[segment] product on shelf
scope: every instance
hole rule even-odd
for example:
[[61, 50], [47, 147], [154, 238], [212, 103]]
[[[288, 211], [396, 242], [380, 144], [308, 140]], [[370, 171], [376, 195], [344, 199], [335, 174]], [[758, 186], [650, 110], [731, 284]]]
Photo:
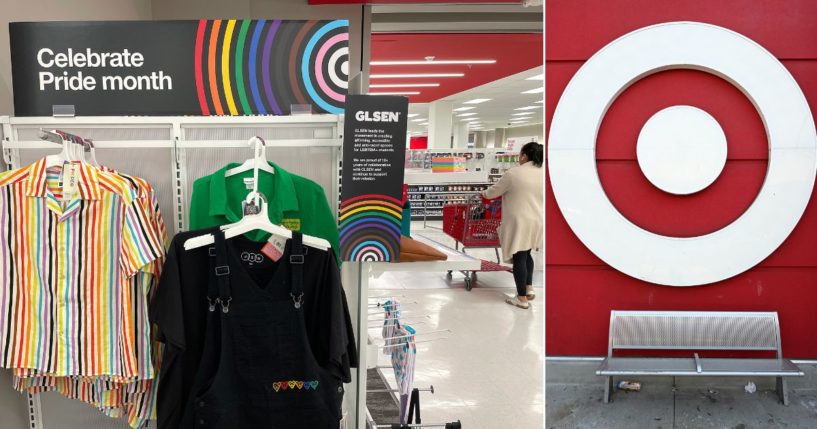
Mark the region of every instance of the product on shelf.
[[434, 157], [432, 160], [432, 172], [436, 173], [457, 172], [462, 172], [466, 171], [465, 161], [466, 163], [465, 157]]

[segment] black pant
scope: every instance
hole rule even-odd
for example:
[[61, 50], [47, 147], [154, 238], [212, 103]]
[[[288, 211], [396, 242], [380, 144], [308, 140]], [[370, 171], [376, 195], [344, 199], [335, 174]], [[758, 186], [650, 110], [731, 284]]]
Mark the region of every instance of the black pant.
[[530, 250], [516, 252], [513, 256], [513, 274], [517, 289], [518, 296], [526, 296], [526, 285], [532, 285], [532, 280], [534, 267], [534, 263]]

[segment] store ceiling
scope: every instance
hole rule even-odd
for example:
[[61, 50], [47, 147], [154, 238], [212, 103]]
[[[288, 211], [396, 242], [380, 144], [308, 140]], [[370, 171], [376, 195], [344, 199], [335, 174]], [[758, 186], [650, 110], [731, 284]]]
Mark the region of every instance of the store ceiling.
[[[372, 34], [370, 81], [370, 93], [401, 92], [408, 96], [411, 103], [426, 103], [446, 97], [543, 65], [543, 37], [541, 33], [496, 33], [474, 34], [454, 33], [434, 34], [430, 33], [404, 34]], [[425, 76], [409, 77], [380, 77], [386, 75], [414, 75], [419, 74], [452, 74], [457, 76], [443, 77]], [[494, 61], [487, 64], [434, 64], [443, 61], [475, 61]], [[385, 61], [418, 61], [423, 64], [381, 65]], [[407, 85], [423, 84], [415, 87]], [[430, 62], [427, 57], [434, 57]]]
[[[473, 107], [473, 109], [454, 111], [454, 124], [473, 122], [481, 122], [468, 125], [470, 129], [482, 131], [492, 130], [496, 128], [506, 128], [543, 124], [543, 93], [522, 93], [538, 88], [542, 88], [542, 80], [543, 66], [538, 66], [510, 76], [443, 98], [444, 100], [453, 102], [453, 108]], [[417, 115], [409, 118], [409, 132], [415, 135], [427, 135], [427, 124], [429, 108], [429, 103], [411, 103], [409, 107], [409, 115]], [[466, 102], [477, 99], [491, 99], [478, 104], [467, 104]], [[534, 107], [526, 110], [515, 110], [526, 107]]]

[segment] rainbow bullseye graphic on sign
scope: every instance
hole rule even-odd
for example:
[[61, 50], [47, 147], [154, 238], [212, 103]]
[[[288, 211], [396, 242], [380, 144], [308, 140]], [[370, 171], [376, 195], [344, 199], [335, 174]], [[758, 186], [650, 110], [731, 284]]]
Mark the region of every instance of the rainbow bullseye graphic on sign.
[[399, 247], [402, 216], [402, 204], [400, 200], [384, 195], [367, 194], [358, 196], [342, 202], [339, 215], [340, 247], [343, 253], [341, 256], [343, 260], [372, 262], [389, 261], [398, 254]]
[[311, 105], [314, 113], [341, 114], [347, 90], [349, 70], [348, 20], [319, 21], [251, 20], [200, 20], [197, 28], [194, 60], [196, 91], [202, 115], [290, 115], [292, 105]]

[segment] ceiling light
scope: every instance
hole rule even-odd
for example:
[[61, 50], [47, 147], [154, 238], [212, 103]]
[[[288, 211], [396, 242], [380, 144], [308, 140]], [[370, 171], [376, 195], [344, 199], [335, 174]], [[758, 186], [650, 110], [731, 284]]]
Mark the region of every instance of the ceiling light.
[[465, 73], [418, 73], [414, 74], [374, 74], [370, 75], [370, 78], [415, 78], [438, 77], [463, 77]]
[[418, 95], [421, 93], [418, 91], [391, 91], [387, 92], [369, 92], [368, 95]]
[[530, 111], [527, 111], [523, 112], [513, 113], [512, 116], [523, 116], [532, 115], [536, 113], [534, 112]]
[[539, 81], [543, 80], [543, 74], [539, 74], [528, 78], [525, 79], [527, 80], [539, 80]]
[[539, 100], [539, 101], [534, 102], [536, 103], [542, 103], [545, 101], [543, 100]]
[[410, 118], [415, 117], [420, 115], [416, 113], [410, 113], [412, 114], [408, 114], [407, 117]]
[[496, 63], [496, 60], [398, 60], [394, 61], [371, 61], [369, 65], [378, 66], [405, 65], [447, 65], [458, 64], [492, 64]]
[[413, 119], [412, 122], [422, 122], [427, 121], [427, 118], [420, 118], [416, 119]]
[[518, 111], [522, 111], [529, 110], [538, 109], [542, 107], [543, 106], [527, 106], [525, 107], [515, 108], [514, 110]]
[[438, 83], [410, 83], [408, 84], [370, 84], [369, 87], [372, 88], [402, 88], [423, 87], [438, 87], [441, 85]]
[[428, 124], [428, 122], [424, 122], [419, 124], [419, 125], [423, 126], [427, 126]]
[[469, 113], [464, 113], [456, 115], [459, 117], [464, 117], [476, 115], [478, 114], [475, 112], [471, 112]]
[[544, 89], [543, 87], [538, 87], [527, 91], [523, 91], [522, 94], [533, 94], [542, 93]]
[[461, 107], [453, 109], [453, 111], [457, 112], [471, 110], [476, 108], [477, 107], [469, 106], [463, 106], [465, 107]]
[[484, 98], [476, 98], [478, 99], [474, 99], [464, 102], [464, 104], [478, 104], [486, 102], [491, 100], [492, 99]]

